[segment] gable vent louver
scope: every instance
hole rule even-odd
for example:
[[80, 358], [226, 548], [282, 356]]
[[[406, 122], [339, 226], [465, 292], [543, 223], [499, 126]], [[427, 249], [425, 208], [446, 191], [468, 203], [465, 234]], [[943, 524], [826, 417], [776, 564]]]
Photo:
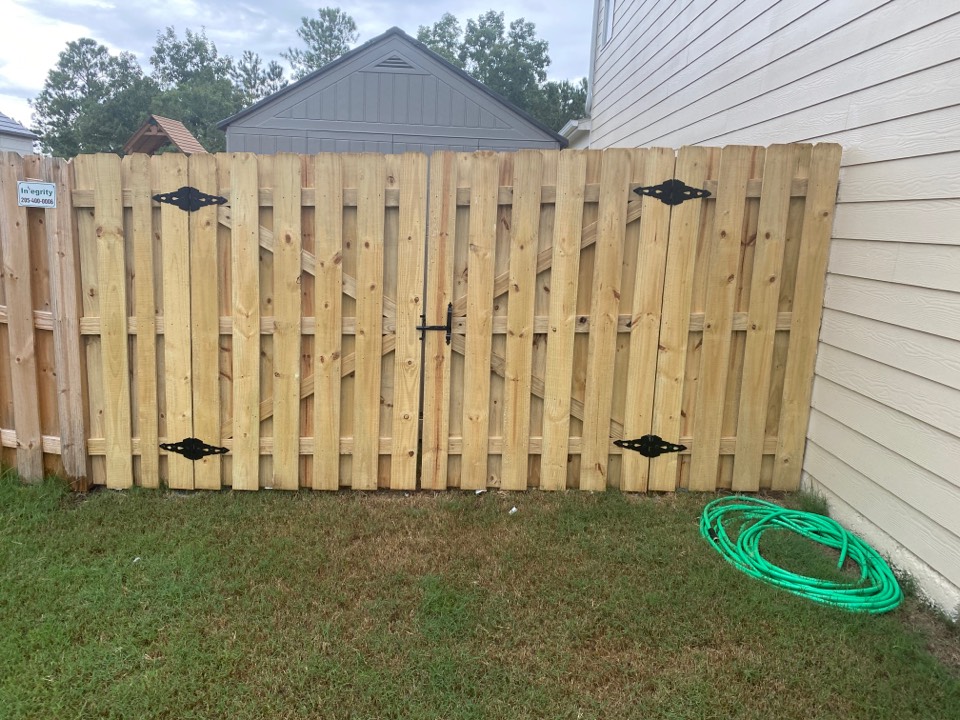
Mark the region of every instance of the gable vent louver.
[[410, 70], [414, 69], [411, 64], [399, 56], [391, 56], [378, 63], [375, 67], [379, 69], [396, 70]]

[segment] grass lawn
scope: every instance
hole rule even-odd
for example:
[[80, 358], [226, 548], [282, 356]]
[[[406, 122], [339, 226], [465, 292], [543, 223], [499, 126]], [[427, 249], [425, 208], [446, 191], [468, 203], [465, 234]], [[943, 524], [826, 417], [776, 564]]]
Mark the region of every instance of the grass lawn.
[[[98, 492], [73, 497], [54, 481], [25, 488], [8, 475], [0, 484], [0, 718], [484, 718], [805, 719], [960, 719], [960, 673], [927, 652], [933, 642], [948, 654], [960, 647], [958, 628], [920, 609], [915, 599], [889, 616], [863, 616], [818, 606], [750, 579], [725, 564], [698, 536], [698, 516], [712, 495], [637, 497], [618, 494], [399, 494]], [[835, 561], [805, 541], [787, 536], [770, 540], [768, 552], [792, 568], [830, 575]]]

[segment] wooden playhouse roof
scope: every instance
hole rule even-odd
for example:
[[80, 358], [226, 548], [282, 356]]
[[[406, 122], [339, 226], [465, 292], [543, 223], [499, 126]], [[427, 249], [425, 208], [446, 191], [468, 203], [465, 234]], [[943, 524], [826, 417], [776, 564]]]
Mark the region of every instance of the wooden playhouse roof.
[[155, 115], [150, 115], [140, 128], [134, 133], [124, 146], [124, 153], [142, 153], [153, 154], [161, 147], [169, 143], [185, 154], [207, 153], [205, 149], [183, 124], [179, 121]]

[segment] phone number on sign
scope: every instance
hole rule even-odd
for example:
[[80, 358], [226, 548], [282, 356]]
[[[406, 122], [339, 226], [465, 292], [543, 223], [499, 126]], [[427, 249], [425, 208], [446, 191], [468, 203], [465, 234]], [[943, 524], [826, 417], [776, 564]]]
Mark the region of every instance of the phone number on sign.
[[56, 201], [51, 198], [21, 198], [21, 203], [26, 206], [56, 206]]

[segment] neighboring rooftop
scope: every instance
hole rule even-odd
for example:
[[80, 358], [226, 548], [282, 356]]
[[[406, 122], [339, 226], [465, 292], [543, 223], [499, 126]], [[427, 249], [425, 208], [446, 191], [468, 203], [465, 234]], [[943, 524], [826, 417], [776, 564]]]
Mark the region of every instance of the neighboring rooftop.
[[153, 154], [163, 146], [170, 144], [186, 155], [207, 153], [205, 149], [187, 128], [179, 121], [155, 115], [150, 115], [140, 128], [134, 133], [124, 146], [125, 154], [136, 153]]
[[0, 112], [0, 134], [9, 135], [34, 140], [38, 139], [37, 135], [29, 130], [18, 122]]

